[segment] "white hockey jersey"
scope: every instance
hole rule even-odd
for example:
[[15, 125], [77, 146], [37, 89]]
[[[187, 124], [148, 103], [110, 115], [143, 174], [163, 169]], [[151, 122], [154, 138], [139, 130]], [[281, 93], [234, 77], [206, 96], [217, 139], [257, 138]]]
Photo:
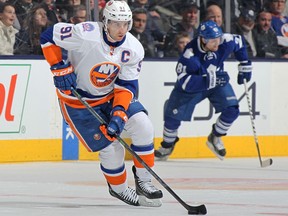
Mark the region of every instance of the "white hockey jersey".
[[[60, 62], [62, 58], [59, 47], [68, 51], [68, 61], [74, 66], [77, 77], [77, 89], [80, 89], [90, 96], [86, 100], [98, 99], [102, 99], [113, 93], [126, 91], [119, 100], [128, 100], [134, 97], [138, 87], [138, 79], [142, 61], [144, 57], [144, 50], [142, 45], [133, 35], [128, 32], [123, 40], [119, 42], [112, 43], [107, 40], [106, 34], [103, 30], [103, 24], [100, 22], [84, 22], [76, 25], [65, 23], [56, 23], [53, 27], [46, 30], [41, 36], [41, 43], [44, 55], [51, 66]], [[127, 107], [130, 101], [123, 101], [124, 107]], [[72, 97], [59, 92], [57, 92], [66, 98]], [[127, 99], [128, 92], [130, 95]]]

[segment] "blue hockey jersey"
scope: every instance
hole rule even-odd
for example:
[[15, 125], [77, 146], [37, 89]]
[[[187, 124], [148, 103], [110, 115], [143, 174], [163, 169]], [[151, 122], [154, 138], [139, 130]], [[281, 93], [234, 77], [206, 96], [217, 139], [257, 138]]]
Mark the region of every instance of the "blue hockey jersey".
[[208, 71], [214, 71], [218, 73], [224, 72], [224, 62], [233, 52], [236, 59], [240, 62], [244, 62], [248, 61], [248, 57], [244, 40], [242, 36], [233, 34], [225, 33], [222, 37], [221, 43], [217, 51], [213, 52], [209, 51], [207, 52], [202, 49], [200, 43], [200, 36], [194, 39], [188, 43], [179, 59], [176, 67], [177, 77], [176, 88], [180, 88], [185, 91], [190, 92], [196, 92], [208, 90], [208, 81], [207, 75]]

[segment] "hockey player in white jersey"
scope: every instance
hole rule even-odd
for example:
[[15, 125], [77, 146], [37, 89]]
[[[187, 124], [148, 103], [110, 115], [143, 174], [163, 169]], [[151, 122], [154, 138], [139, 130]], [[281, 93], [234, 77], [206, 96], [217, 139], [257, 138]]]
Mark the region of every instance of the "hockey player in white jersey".
[[166, 160], [173, 151], [176, 143], [179, 141], [178, 134], [178, 129], [182, 121], [191, 121], [192, 116], [195, 106], [202, 101], [207, 98], [215, 109], [215, 113], [221, 113], [217, 120], [212, 126], [212, 130], [207, 139], [207, 144], [209, 148], [219, 159], [223, 160], [226, 154], [226, 150], [222, 141], [221, 137], [226, 135], [228, 130], [239, 115], [239, 104], [229, 80], [229, 75], [224, 69], [224, 61], [228, 58], [231, 53], [234, 53], [236, 59], [240, 62], [238, 68], [238, 84], [244, 84], [244, 79], [248, 82], [251, 78], [252, 66], [247, 54], [245, 43], [241, 35], [224, 34], [219, 26], [213, 21], [207, 21], [200, 24], [198, 31], [199, 36], [188, 43], [179, 59], [176, 67], [177, 79], [175, 86], [170, 95], [167, 105], [164, 110], [164, 121], [163, 140], [159, 149], [155, 151], [155, 156], [162, 160]]
[[[149, 167], [154, 168], [154, 160], [153, 127], [144, 107], [135, 97], [138, 87], [138, 79], [144, 54], [144, 49], [138, 40], [128, 32], [132, 25], [132, 12], [125, 1], [108, 1], [103, 12], [103, 22], [84, 22], [76, 25], [65, 23], [58, 23], [44, 32], [41, 36], [41, 44], [44, 55], [51, 67], [62, 114], [65, 120], [88, 151], [94, 152], [98, 151], [101, 164], [101, 169], [107, 181], [110, 194], [130, 205], [161, 206], [162, 191], [156, 188], [152, 183], [152, 175], [135, 159], [132, 168], [136, 185], [136, 190], [129, 187], [127, 181], [127, 176], [124, 159], [125, 153], [124, 148], [114, 136], [120, 135], [124, 128], [132, 140], [131, 148], [144, 160]], [[71, 88], [76, 89], [81, 95], [108, 124], [107, 126], [103, 125], [71, 94]], [[64, 62], [62, 58], [61, 49], [68, 50], [68, 61]]]

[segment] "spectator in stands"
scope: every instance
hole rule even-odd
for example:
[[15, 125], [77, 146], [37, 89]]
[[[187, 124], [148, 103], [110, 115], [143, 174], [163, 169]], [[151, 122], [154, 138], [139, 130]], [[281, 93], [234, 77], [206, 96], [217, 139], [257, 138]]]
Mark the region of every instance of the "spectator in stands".
[[257, 57], [268, 58], [279, 58], [280, 56], [280, 50], [278, 46], [277, 37], [275, 33], [271, 28], [271, 25], [272, 15], [270, 12], [263, 10], [262, 12], [261, 10], [257, 17], [256, 24], [253, 30], [253, 37], [255, 41], [255, 44], [257, 53]]
[[[211, 5], [218, 5], [224, 13], [226, 5], [226, 3], [228, 1], [222, 0], [201, 0], [200, 3], [200, 20], [206, 20], [206, 12], [207, 8]], [[231, 18], [231, 22], [233, 22], [237, 19], [239, 15], [239, 11], [238, 7], [241, 3], [244, 0], [233, 0], [229, 1], [230, 14]], [[256, 1], [257, 0], [252, 0], [254, 1]], [[250, 1], [252, 1], [251, 0], [247, 0]], [[195, 1], [197, 0], [193, 0]], [[222, 27], [223, 29], [223, 26]]]
[[286, 0], [284, 14], [284, 16], [288, 16], [288, 1]]
[[[58, 15], [60, 18], [62, 23], [63, 22], [69, 22], [69, 15], [70, 17], [74, 6], [79, 5], [81, 4], [81, 0], [56, 0], [56, 2], [55, 4], [58, 11]], [[94, 4], [94, 1], [93, 2]]]
[[58, 12], [59, 19], [61, 19], [61, 22], [68, 22], [68, 15], [69, 11], [71, 11], [72, 6], [70, 5], [69, 4], [68, 0], [56, 0], [55, 3], [55, 7], [57, 8]]
[[[105, 7], [106, 3], [106, 1], [104, 0], [98, 0], [98, 9], [99, 11]], [[90, 2], [92, 1], [95, 2], [93, 0], [90, 0]]]
[[[204, 0], [200, 1], [200, 7], [199, 5], [200, 15], [200, 20], [208, 20], [206, 19], [207, 17], [207, 9], [212, 5], [216, 5], [223, 9], [225, 6], [225, 0], [205, 0], [203, 1]], [[186, 2], [184, 1], [190, 1], [188, 0], [182, 0], [182, 1]], [[231, 1], [234, 2], [234, 0]], [[233, 14], [230, 15], [233, 16]], [[196, 2], [195, 0], [194, 2]]]
[[246, 44], [247, 51], [249, 58], [254, 57], [257, 55], [255, 44], [252, 32], [253, 27], [254, 29], [255, 23], [256, 15], [253, 9], [244, 7], [242, 7], [240, 13], [240, 15], [234, 24], [234, 25], [231, 26], [231, 33], [242, 35], [244, 37]]
[[21, 27], [22, 29], [23, 23], [26, 17], [29, 13], [29, 12], [37, 3], [32, 0], [11, 0], [11, 3], [14, 4], [15, 8], [15, 11]]
[[282, 57], [284, 58], [288, 58], [288, 17], [283, 15], [284, 13], [286, 0], [268, 0], [268, 9], [272, 14], [272, 21], [271, 26], [272, 24], [272, 29], [276, 32], [278, 43], [278, 44], [281, 48]]
[[187, 44], [188, 43], [192, 40], [191, 36], [186, 32], [181, 32], [177, 34], [176, 33], [175, 39], [175, 43], [173, 47], [170, 51], [165, 53], [165, 57], [179, 57], [181, 53], [182, 53], [184, 49]]
[[46, 7], [42, 4], [33, 7], [29, 12], [23, 23], [23, 27], [19, 33], [19, 34], [16, 39], [15, 48], [15, 54], [30, 55], [30, 54], [35, 55], [43, 55], [40, 43], [40, 35], [50, 24], [49, 20], [48, 20], [45, 8]]
[[85, 22], [87, 17], [87, 13], [86, 8], [85, 6], [81, 4], [82, 5], [77, 5], [72, 8], [71, 12], [72, 13], [68, 15], [69, 17], [69, 22], [75, 24], [82, 23], [80, 22]]
[[[101, 17], [102, 15], [101, 16], [102, 11], [104, 8], [106, 4], [106, 1], [104, 0], [98, 0], [98, 20], [101, 21], [102, 21]], [[92, 21], [96, 21], [95, 19], [96, 17], [97, 19], [96, 14], [94, 14], [94, 0], [89, 0], [90, 4], [91, 16], [89, 20]], [[84, 5], [85, 5], [83, 1], [82, 3]], [[85, 1], [86, 3], [86, 0]]]
[[[17, 29], [19, 31], [21, 28], [18, 18], [16, 14], [16, 11], [15, 13], [15, 19], [13, 25], [13, 27]], [[0, 4], [5, 3], [10, 3], [15, 9], [14, 3], [11, 2], [7, 0], [0, 0]]]
[[205, 20], [211, 20], [215, 22], [216, 22], [217, 25], [223, 29], [223, 15], [222, 10], [219, 5], [215, 3], [216, 4], [211, 4], [206, 8], [205, 15]]
[[129, 5], [132, 11], [136, 8], [143, 8], [147, 10], [147, 23], [145, 29], [145, 31], [147, 34], [152, 36], [154, 40], [159, 42], [163, 44], [166, 33], [163, 27], [164, 25], [161, 16], [154, 8], [149, 5], [149, 1], [147, 0], [136, 0], [130, 5]]
[[133, 25], [131, 31], [130, 29], [130, 33], [136, 37], [141, 43], [144, 49], [145, 53], [145, 57], [154, 57], [156, 56], [155, 53], [154, 41], [151, 35], [147, 34], [147, 32], [145, 32], [145, 30], [147, 22], [147, 10], [143, 8], [137, 8], [133, 10]]
[[185, 32], [189, 34], [192, 39], [196, 36], [198, 17], [198, 8], [197, 4], [193, 3], [192, 4], [188, 3], [189, 4], [184, 4], [181, 10], [182, 20], [178, 23], [170, 28], [166, 35], [164, 47], [164, 56], [172, 50], [174, 49], [175, 39], [176, 39], [176, 35], [181, 32]]
[[73, 6], [77, 5], [80, 5], [81, 4], [81, 0], [68, 0], [70, 6], [71, 5], [75, 5]]
[[50, 24], [55, 24], [61, 21], [67, 21], [65, 20], [61, 20], [61, 18], [59, 14], [59, 12], [54, 3], [54, 0], [43, 0], [42, 2], [45, 7], [45, 8], [47, 15], [48, 20], [52, 23]]
[[1, 3], [0, 6], [0, 43], [1, 41], [0, 50], [0, 55], [13, 55], [14, 51], [15, 38], [15, 34], [19, 31], [13, 27], [13, 24], [16, 18], [15, 9], [13, 5], [9, 3]]
[[243, 7], [246, 8], [254, 9], [252, 10], [257, 14], [264, 9], [264, 4], [266, 0], [251, 0], [253, 1], [249, 0], [237, 0], [238, 2], [238, 7], [240, 10], [240, 12]]

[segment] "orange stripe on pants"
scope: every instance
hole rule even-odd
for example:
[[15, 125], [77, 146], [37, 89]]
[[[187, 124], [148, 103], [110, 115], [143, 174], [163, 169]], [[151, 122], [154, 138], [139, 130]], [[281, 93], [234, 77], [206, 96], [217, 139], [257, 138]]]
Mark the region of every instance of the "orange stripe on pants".
[[110, 176], [104, 173], [103, 173], [108, 183], [112, 185], [119, 185], [125, 183], [125, 182], [127, 178], [127, 176], [126, 169], [121, 175], [117, 176]]
[[[154, 153], [150, 153], [152, 154], [144, 155], [139, 155], [142, 160], [150, 167], [153, 167], [154, 165]], [[134, 165], [138, 168], [144, 168], [144, 166], [134, 157], [133, 156]]]

